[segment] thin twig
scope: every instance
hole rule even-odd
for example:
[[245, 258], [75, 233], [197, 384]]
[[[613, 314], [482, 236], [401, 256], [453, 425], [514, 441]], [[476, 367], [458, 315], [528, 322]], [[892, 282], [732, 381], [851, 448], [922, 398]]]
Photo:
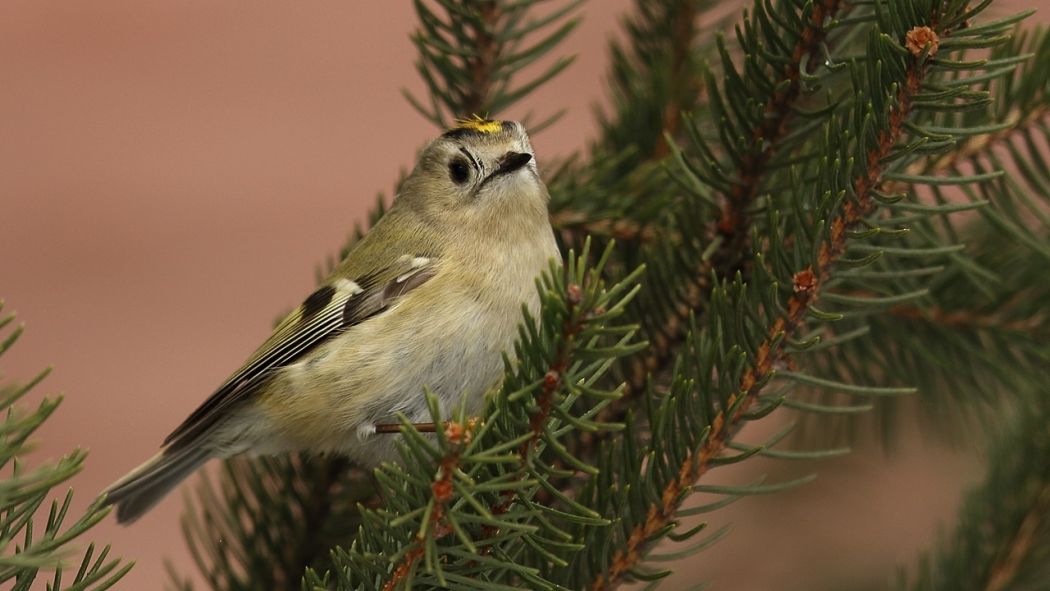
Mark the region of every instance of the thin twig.
[[491, 33], [502, 16], [498, 3], [491, 0], [485, 0], [478, 3], [477, 10], [480, 17], [481, 25], [472, 27], [475, 38], [476, 57], [468, 58], [468, 67], [471, 80], [469, 93], [464, 98], [462, 104], [464, 112], [457, 115], [467, 116], [475, 114], [488, 115], [483, 112], [490, 103], [493, 83], [492, 75], [500, 47]]
[[633, 220], [612, 218], [600, 219], [591, 219], [584, 213], [571, 210], [561, 210], [551, 214], [551, 224], [557, 230], [566, 231], [578, 236], [584, 236], [588, 235], [609, 237], [621, 242], [631, 242], [642, 243], [651, 242], [657, 235], [656, 229], [651, 226], [641, 224]]
[[843, 8], [840, 0], [824, 0], [814, 5], [805, 29], [792, 50], [792, 59], [784, 65], [780, 79], [772, 85], [775, 89], [787, 81], [787, 87], [769, 97], [765, 105], [763, 123], [754, 129], [752, 145], [763, 146], [758, 155], [746, 155], [736, 173], [740, 181], [724, 199], [721, 212], [708, 228], [701, 233], [708, 239], [721, 241], [710, 257], [699, 262], [678, 306], [651, 338], [647, 356], [637, 358], [632, 367], [628, 392], [642, 391], [650, 373], [665, 365], [682, 339], [690, 314], [702, 314], [702, 306], [709, 298], [713, 283], [711, 277], [712, 270], [717, 270], [722, 277], [731, 277], [740, 267], [740, 259], [748, 252], [749, 219], [745, 213], [753, 204], [767, 172], [766, 167], [787, 131], [795, 103], [800, 98], [802, 60], [815, 54], [827, 35], [822, 25], [826, 19], [835, 17]]
[[973, 330], [997, 330], [1007, 332], [1025, 333], [1033, 337], [1041, 337], [1050, 336], [1045, 327], [1047, 320], [1040, 315], [1027, 319], [1012, 321], [1008, 321], [1001, 317], [1001, 310], [999, 315], [989, 315], [967, 310], [949, 311], [936, 306], [924, 308], [908, 305], [901, 305], [889, 309], [888, 313], [893, 316], [905, 319], [923, 320], [937, 325], [960, 329]]
[[[398, 434], [404, 431], [405, 426], [401, 424], [377, 424], [375, 427], [375, 434]], [[432, 433], [436, 432], [436, 427], [435, 423], [416, 423], [412, 425], [415, 430], [422, 433]]]
[[1022, 563], [1037, 540], [1038, 530], [1050, 511], [1050, 484], [1043, 486], [1039, 494], [1021, 522], [1016, 533], [1009, 543], [1007, 550], [1000, 560], [992, 565], [985, 591], [1004, 591], [1014, 580]]
[[451, 450], [441, 459], [436, 476], [431, 484], [431, 491], [433, 508], [430, 512], [428, 526], [418, 534], [412, 546], [407, 549], [391, 571], [391, 576], [382, 587], [384, 591], [392, 591], [409, 576], [418, 560], [424, 556], [428, 534], [434, 539], [440, 539], [452, 533], [453, 527], [446, 522], [445, 513], [447, 503], [453, 498], [453, 489], [452, 478], [459, 465], [461, 454], [466, 444], [470, 442], [474, 429], [478, 423], [471, 420], [464, 424], [450, 420], [446, 425], [445, 434], [452, 446]]
[[[518, 449], [522, 467], [526, 464], [528, 455], [536, 450], [552, 411], [555, 393], [564, 384], [564, 374], [570, 366], [574, 356], [576, 341], [574, 337], [580, 332], [587, 321], [588, 315], [575, 313], [582, 299], [582, 288], [578, 285], [571, 284], [567, 286], [566, 317], [559, 334], [558, 347], [545, 375], [537, 398], [538, 410], [530, 419], [532, 438]], [[432, 538], [439, 539], [451, 534], [453, 530], [444, 520], [444, 508], [452, 496], [451, 474], [458, 466], [461, 448], [457, 447], [442, 459], [437, 478], [432, 486], [435, 508], [431, 515]], [[416, 562], [424, 556], [426, 537], [420, 537], [403, 555], [392, 571], [391, 577], [383, 586], [383, 591], [393, 591], [400, 582], [406, 579]], [[447, 423], [446, 436], [451, 440], [469, 441], [472, 432], [479, 421], [473, 418], [464, 425], [453, 422]], [[519, 489], [514, 488], [507, 491], [499, 502], [490, 508], [492, 515], [500, 515], [507, 512], [516, 500]], [[498, 527], [487, 525], [482, 528], [482, 538], [489, 538], [499, 533]]]
[[[915, 175], [935, 175], [952, 171], [963, 162], [987, 153], [998, 145], [1010, 142], [1017, 133], [1050, 117], [1050, 106], [1043, 105], [1023, 116], [1019, 113], [1013, 112], [1007, 119], [1013, 121], [1010, 126], [996, 132], [971, 137], [956, 149], [947, 153], [935, 160], [919, 160], [907, 167], [906, 174]], [[906, 187], [905, 182], [884, 183], [885, 193], [898, 193]]]
[[659, 135], [650, 160], [657, 160], [667, 155], [670, 151], [666, 136], [676, 137], [680, 129], [682, 112], [685, 107], [678, 99], [700, 92], [697, 77], [688, 75], [687, 70], [697, 30], [696, 21], [698, 17], [695, 2], [687, 1], [682, 4], [682, 12], [675, 17], [672, 27], [672, 50], [670, 70], [670, 100], [664, 109], [662, 116], [662, 130], [667, 133]]

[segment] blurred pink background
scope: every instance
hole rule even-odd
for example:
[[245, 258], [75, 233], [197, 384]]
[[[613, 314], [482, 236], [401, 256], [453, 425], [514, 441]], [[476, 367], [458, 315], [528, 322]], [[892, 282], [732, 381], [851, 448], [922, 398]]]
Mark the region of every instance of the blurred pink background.
[[[3, 0], [0, 10], [0, 292], [29, 330], [2, 362], [6, 378], [26, 379], [50, 363], [57, 367], [35, 394], [65, 392], [67, 401], [39, 433], [37, 459], [55, 458], [79, 445], [91, 449], [86, 470], [74, 480], [80, 510], [101, 488], [156, 451], [157, 445], [268, 333], [272, 319], [310, 293], [316, 264], [336, 250], [374, 201], [412, 161], [415, 150], [436, 132], [399, 96], [402, 87], [421, 92], [408, 35], [416, 23], [409, 3], [146, 1]], [[952, 517], [962, 483], [980, 478], [977, 461], [911, 439], [898, 458], [888, 460], [871, 450], [814, 466], [750, 463], [741, 471], [715, 475], [718, 481], [746, 482], [758, 471], [791, 476], [818, 469], [819, 480], [796, 492], [743, 501], [714, 516], [715, 526], [733, 521], [733, 535], [680, 568], [669, 590], [694, 580], [711, 580], [717, 589], [817, 589], [822, 582], [854, 588], [886, 582], [933, 540], [937, 523]], [[594, 1], [585, 6], [583, 24], [562, 48], [579, 56], [573, 67], [505, 117], [570, 108], [562, 122], [534, 138], [540, 163], [582, 147], [595, 132], [590, 106], [604, 100], [605, 48], [628, 1]], [[175, 494], [134, 526], [122, 529], [110, 519], [89, 534], [92, 540], [113, 543], [116, 553], [138, 562], [121, 589], [159, 589], [166, 581], [161, 559], [170, 558], [181, 572], [194, 574], [177, 525], [182, 495]]]

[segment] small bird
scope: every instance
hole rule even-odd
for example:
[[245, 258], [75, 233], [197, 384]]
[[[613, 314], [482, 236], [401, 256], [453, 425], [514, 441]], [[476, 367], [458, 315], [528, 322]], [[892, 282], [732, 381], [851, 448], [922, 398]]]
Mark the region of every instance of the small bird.
[[303, 451], [342, 454], [366, 468], [396, 458], [393, 436], [376, 433], [377, 426], [397, 423], [396, 412], [417, 424], [431, 420], [423, 392], [428, 389], [437, 396], [444, 417], [463, 402], [468, 410], [480, 408], [484, 393], [498, 383], [503, 373], [502, 352], [512, 351], [523, 304], [535, 314], [540, 300], [533, 281], [553, 260], [560, 260], [547, 209], [549, 194], [538, 172], [529, 138], [520, 122], [487, 120], [477, 116], [461, 121], [426, 146], [389, 210], [313, 294], [278, 324], [273, 333], [247, 361], [165, 439], [161, 452], [105, 490], [105, 503], [116, 505], [117, 521], [128, 524], [141, 516], [179, 483], [211, 458]]

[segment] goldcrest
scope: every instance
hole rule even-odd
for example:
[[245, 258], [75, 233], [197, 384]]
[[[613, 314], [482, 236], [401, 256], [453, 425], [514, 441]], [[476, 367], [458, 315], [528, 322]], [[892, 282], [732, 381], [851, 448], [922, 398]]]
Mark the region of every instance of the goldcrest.
[[397, 412], [420, 424], [431, 419], [423, 394], [427, 388], [437, 396], [444, 417], [463, 402], [468, 409], [478, 410], [485, 392], [497, 384], [503, 373], [502, 352], [512, 351], [523, 304], [536, 313], [540, 302], [533, 280], [559, 255], [547, 212], [549, 193], [539, 176], [529, 138], [520, 122], [473, 119], [462, 121], [426, 146], [390, 209], [317, 290], [283, 320], [246, 362], [165, 439], [161, 452], [106, 489], [106, 502], [116, 505], [117, 519], [124, 524], [135, 520], [208, 460], [243, 454], [277, 454], [295, 451], [342, 454], [366, 468], [395, 458], [394, 435], [376, 434], [376, 425], [397, 424]]

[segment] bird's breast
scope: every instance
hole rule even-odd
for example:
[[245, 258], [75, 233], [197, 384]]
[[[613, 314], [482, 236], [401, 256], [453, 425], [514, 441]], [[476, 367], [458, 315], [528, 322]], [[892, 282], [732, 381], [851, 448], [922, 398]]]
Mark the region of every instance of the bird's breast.
[[547, 263], [547, 257], [524, 260], [510, 253], [492, 257], [486, 265], [451, 270], [446, 268], [384, 312], [350, 329], [283, 371], [265, 404], [265, 412], [292, 447], [345, 452], [362, 461], [361, 453], [382, 455], [390, 460], [387, 447], [365, 441], [385, 436], [364, 437], [375, 424], [396, 423], [398, 412], [415, 422], [431, 422], [424, 392], [429, 390], [437, 397], [443, 417], [453, 416], [462, 403], [470, 415], [479, 412], [484, 393], [498, 384], [503, 372], [502, 352], [512, 351], [523, 304], [536, 316], [540, 300], [533, 281]]

